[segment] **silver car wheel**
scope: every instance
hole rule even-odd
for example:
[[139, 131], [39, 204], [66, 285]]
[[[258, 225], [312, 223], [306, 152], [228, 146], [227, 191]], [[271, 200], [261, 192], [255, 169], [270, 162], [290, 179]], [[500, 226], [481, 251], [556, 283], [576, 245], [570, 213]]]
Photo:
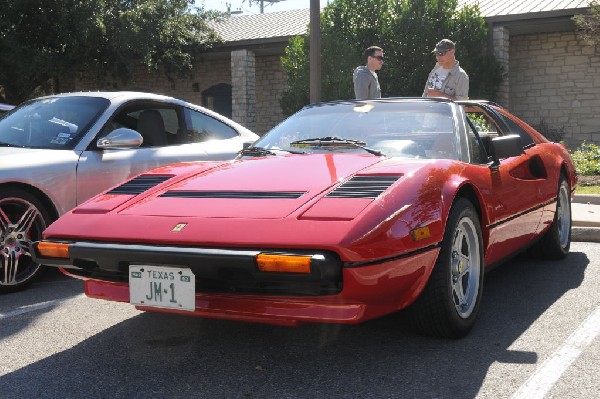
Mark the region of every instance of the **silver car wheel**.
[[464, 217], [459, 222], [453, 237], [451, 259], [451, 273], [452, 295], [455, 307], [459, 316], [464, 319], [468, 318], [472, 313], [476, 303], [479, 292], [479, 286], [481, 269], [478, 236], [474, 223], [470, 218]]
[[570, 249], [572, 220], [571, 207], [570, 186], [566, 176], [561, 175], [559, 180], [556, 197], [556, 207], [554, 217], [552, 223], [547, 230], [534, 245], [529, 251], [531, 255], [538, 258], [551, 260], [562, 259], [566, 257]]
[[569, 245], [570, 241], [571, 219], [570, 197], [568, 184], [563, 180], [560, 185], [557, 201], [557, 221], [556, 219], [558, 233], [558, 237], [561, 248], [565, 248]]
[[37, 273], [41, 266], [33, 261], [31, 254], [31, 242], [41, 239], [41, 233], [46, 227], [46, 221], [37, 206], [23, 198], [15, 197], [0, 198], [0, 249], [1, 253], [0, 264], [0, 289], [14, 290], [24, 284]]
[[463, 197], [459, 197], [454, 201], [448, 215], [445, 230], [437, 260], [427, 283], [421, 294], [407, 310], [412, 326], [420, 332], [429, 335], [447, 338], [458, 338], [466, 336], [474, 325], [479, 311], [482, 294], [484, 273], [483, 241], [481, 231], [479, 214], [471, 201]]

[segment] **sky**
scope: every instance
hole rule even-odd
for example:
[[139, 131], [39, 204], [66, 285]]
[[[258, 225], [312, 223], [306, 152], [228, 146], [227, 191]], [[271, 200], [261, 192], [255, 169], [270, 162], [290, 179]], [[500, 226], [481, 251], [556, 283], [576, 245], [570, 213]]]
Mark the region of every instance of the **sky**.
[[[200, 6], [204, 3], [204, 8], [208, 10], [227, 11], [227, 6], [229, 3], [231, 11], [241, 10], [243, 14], [260, 14], [260, 0], [196, 0], [196, 5]], [[266, 0], [263, 3], [265, 13], [306, 8], [310, 8], [310, 0], [281, 0], [278, 2], [270, 3]], [[325, 6], [328, 0], [320, 0], [321, 8]]]

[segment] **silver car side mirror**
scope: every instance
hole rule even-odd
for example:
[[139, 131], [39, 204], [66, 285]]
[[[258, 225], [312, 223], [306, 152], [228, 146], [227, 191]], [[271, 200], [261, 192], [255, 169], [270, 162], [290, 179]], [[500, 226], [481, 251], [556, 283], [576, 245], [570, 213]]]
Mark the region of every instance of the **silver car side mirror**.
[[107, 135], [103, 137], [98, 139], [96, 144], [98, 148], [103, 149], [134, 148], [138, 148], [143, 142], [143, 139], [141, 134], [134, 130], [126, 128], [119, 128], [114, 130]]

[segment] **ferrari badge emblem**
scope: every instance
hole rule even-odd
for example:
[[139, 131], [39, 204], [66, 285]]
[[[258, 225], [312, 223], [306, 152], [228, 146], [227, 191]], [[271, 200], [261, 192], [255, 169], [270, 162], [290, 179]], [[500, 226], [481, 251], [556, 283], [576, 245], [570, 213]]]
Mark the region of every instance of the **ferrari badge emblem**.
[[180, 232], [184, 229], [187, 224], [188, 223], [179, 223], [170, 231], [175, 232]]

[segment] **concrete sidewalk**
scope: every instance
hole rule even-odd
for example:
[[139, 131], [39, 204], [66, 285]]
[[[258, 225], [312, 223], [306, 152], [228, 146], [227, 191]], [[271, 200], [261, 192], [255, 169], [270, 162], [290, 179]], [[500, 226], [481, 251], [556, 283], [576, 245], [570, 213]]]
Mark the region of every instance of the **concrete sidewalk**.
[[572, 241], [600, 242], [600, 195], [584, 195], [580, 194], [574, 196], [572, 207]]

